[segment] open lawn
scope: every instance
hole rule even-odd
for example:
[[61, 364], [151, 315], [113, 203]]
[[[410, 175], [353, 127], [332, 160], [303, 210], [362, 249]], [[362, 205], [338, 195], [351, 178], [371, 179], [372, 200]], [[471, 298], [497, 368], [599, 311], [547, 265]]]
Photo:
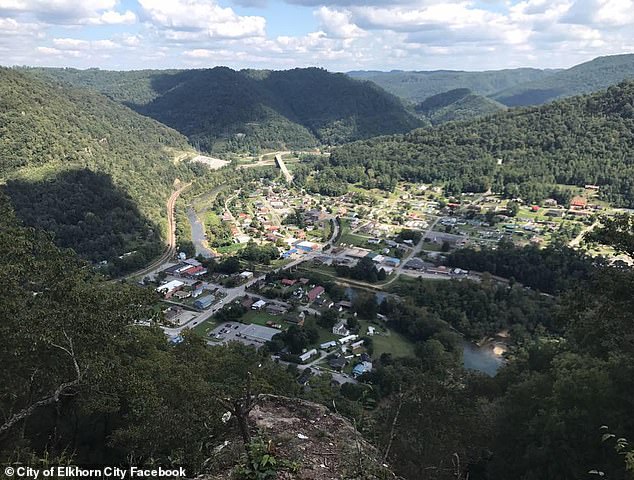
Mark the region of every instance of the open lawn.
[[258, 311], [250, 310], [239, 320], [242, 322], [248, 324], [255, 324], [265, 326], [267, 322], [272, 321], [270, 322], [284, 324], [282, 316], [275, 316], [267, 313], [263, 311]]
[[377, 358], [384, 353], [391, 353], [393, 357], [414, 357], [414, 345], [402, 335], [393, 331], [389, 331], [389, 335], [373, 335], [373, 345], [374, 349], [373, 353], [373, 357]]
[[340, 338], [339, 336], [335, 335], [329, 330], [317, 324], [314, 317], [306, 316], [304, 327], [312, 327], [316, 328], [319, 333], [319, 338], [317, 342], [317, 346], [322, 343], [323, 343]]
[[209, 339], [208, 333], [215, 328], [218, 324], [212, 317], [197, 325], [192, 329], [194, 333]]

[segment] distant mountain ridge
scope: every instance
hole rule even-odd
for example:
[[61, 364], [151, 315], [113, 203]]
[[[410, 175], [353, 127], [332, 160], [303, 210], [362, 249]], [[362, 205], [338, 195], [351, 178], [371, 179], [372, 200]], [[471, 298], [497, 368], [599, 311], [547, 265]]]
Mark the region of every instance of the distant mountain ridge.
[[311, 147], [319, 143], [334, 144], [385, 134], [404, 133], [422, 125], [416, 117], [407, 111], [399, 99], [381, 89], [375, 83], [354, 80], [343, 74], [330, 73], [322, 69], [312, 68], [282, 71], [248, 70], [237, 71], [224, 67], [202, 70], [114, 72], [96, 70], [50, 69], [27, 69], [28, 73], [74, 85], [95, 89], [147, 116], [151, 117], [187, 135], [191, 142], [209, 151], [244, 150], [255, 148], [296, 148]]
[[634, 79], [634, 54], [618, 55], [599, 57], [566, 69], [548, 69], [544, 70], [531, 68], [508, 69], [493, 71], [474, 72], [445, 70], [431, 71], [410, 71], [394, 70], [389, 72], [371, 71], [352, 71], [347, 73], [352, 77], [373, 81], [381, 87], [406, 101], [417, 104], [430, 97], [457, 89], [466, 88], [477, 94], [488, 97], [508, 107], [539, 105], [558, 99], [597, 91], [630, 79]]
[[432, 96], [428, 98], [414, 107], [415, 111], [426, 118], [434, 125], [451, 121], [467, 120], [478, 117], [495, 113], [501, 110], [506, 110], [505, 106], [496, 101], [481, 95], [475, 94], [466, 88], [460, 88]]
[[539, 105], [557, 99], [596, 91], [618, 83], [625, 80], [634, 79], [634, 54], [599, 57], [595, 59], [555, 73], [547, 77], [523, 83], [494, 94], [492, 98], [508, 106], [518, 106]]
[[532, 68], [519, 68], [493, 71], [476, 72], [443, 70], [431, 71], [392, 71], [388, 72], [366, 71], [354, 71], [346, 73], [353, 78], [372, 81], [389, 92], [411, 103], [419, 103], [432, 96], [460, 88], [467, 88], [476, 94], [488, 96], [516, 85], [546, 77], [553, 74], [556, 70], [544, 70]]

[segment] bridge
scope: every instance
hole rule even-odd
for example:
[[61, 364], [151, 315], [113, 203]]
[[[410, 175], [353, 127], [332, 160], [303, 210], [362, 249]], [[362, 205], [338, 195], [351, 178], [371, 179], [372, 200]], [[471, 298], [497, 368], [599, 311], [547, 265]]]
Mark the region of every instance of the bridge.
[[276, 163], [282, 172], [288, 184], [291, 184], [293, 180], [293, 177], [288, 170], [284, 162], [280, 153], [279, 153], [275, 155], [275, 159]]

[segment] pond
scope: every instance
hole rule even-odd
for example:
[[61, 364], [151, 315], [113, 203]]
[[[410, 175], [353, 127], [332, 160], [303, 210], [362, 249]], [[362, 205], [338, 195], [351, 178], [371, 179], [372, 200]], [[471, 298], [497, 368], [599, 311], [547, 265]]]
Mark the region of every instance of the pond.
[[[345, 291], [345, 295], [348, 300], [350, 301], [354, 301], [354, 300], [358, 294], [356, 289], [350, 287], [346, 287]], [[376, 292], [375, 295], [375, 299], [376, 297], [377, 304], [380, 304], [390, 295], [384, 292]]]
[[480, 347], [471, 342], [464, 341], [463, 344], [463, 364], [466, 369], [476, 370], [492, 377], [495, 376], [498, 370], [503, 365], [504, 359], [496, 355], [490, 345], [487, 345]]
[[188, 219], [191, 227], [192, 241], [195, 247], [196, 255], [201, 255], [206, 258], [210, 258], [214, 256], [212, 251], [206, 246], [206, 241], [204, 227], [197, 216], [195, 211], [190, 207], [187, 212]]

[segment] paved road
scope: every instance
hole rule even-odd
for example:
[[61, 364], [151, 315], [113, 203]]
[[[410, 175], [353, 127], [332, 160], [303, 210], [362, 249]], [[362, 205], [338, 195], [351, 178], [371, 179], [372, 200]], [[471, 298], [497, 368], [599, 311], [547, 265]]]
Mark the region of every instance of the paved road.
[[291, 184], [293, 180], [293, 177], [288, 170], [282, 158], [282, 155], [278, 153], [278, 154], [275, 155], [275, 159], [277, 164], [282, 172], [288, 184]]
[[161, 256], [149, 265], [142, 269], [127, 275], [125, 278], [132, 278], [146, 275], [156, 270], [176, 255], [176, 245], [174, 209], [176, 201], [182, 192], [190, 186], [191, 182], [184, 185], [180, 188], [172, 193], [166, 204], [168, 219], [168, 235], [166, 249]]
[[597, 220], [592, 224], [583, 228], [579, 234], [573, 239], [569, 242], [568, 246], [572, 248], [579, 246], [585, 235], [593, 230], [598, 226], [600, 222]]
[[[189, 322], [181, 326], [173, 328], [163, 327], [164, 331], [169, 335], [179, 335], [185, 328], [190, 328], [207, 320], [225, 306], [237, 299], [245, 295], [247, 289], [259, 281], [265, 278], [266, 274], [255, 277], [244, 284], [240, 286], [223, 290], [226, 296], [207, 310]], [[282, 271], [288, 270], [306, 261], [311, 260], [317, 256], [322, 254], [322, 252], [310, 252], [283, 266], [272, 271], [276, 273]], [[338, 233], [338, 228], [336, 220], [335, 227], [327, 244], [331, 244]]]

